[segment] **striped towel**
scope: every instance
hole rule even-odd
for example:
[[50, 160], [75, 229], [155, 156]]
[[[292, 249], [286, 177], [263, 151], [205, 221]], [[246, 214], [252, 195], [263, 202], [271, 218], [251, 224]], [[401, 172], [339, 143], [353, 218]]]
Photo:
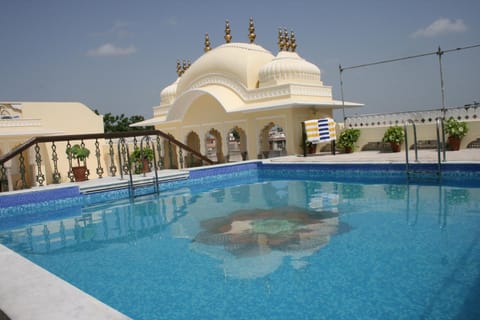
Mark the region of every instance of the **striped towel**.
[[333, 119], [329, 118], [324, 118], [322, 119], [312, 120], [308, 120], [304, 122], [305, 125], [305, 129], [307, 137], [307, 141], [314, 143], [314, 144], [322, 142], [326, 142], [331, 141], [336, 139], [335, 123]]

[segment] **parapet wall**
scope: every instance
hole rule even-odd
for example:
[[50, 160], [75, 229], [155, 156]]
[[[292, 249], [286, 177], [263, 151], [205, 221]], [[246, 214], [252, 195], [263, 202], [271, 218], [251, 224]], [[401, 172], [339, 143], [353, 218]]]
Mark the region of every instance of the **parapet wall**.
[[[385, 131], [388, 127], [397, 125], [404, 126], [410, 119], [415, 123], [418, 141], [436, 141], [437, 137], [436, 132], [437, 118], [443, 118], [447, 119], [452, 117], [460, 121], [466, 122], [468, 126], [468, 134], [462, 139], [461, 148], [476, 147], [474, 142], [480, 139], [480, 105], [476, 104], [471, 106], [463, 107], [422, 111], [405, 112], [382, 114], [351, 116], [346, 118], [343, 127], [348, 128], [357, 128], [361, 130], [361, 134], [357, 146], [356, 150], [364, 150], [367, 145], [372, 143], [381, 142]], [[413, 144], [413, 132], [412, 125], [408, 123], [407, 127], [409, 147]]]

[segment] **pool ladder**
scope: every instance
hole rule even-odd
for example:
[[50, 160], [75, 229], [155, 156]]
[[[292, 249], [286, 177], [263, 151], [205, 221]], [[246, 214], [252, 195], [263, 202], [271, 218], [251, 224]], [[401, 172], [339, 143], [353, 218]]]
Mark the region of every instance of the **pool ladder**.
[[[123, 180], [124, 171], [128, 172], [129, 179], [128, 184], [129, 197], [132, 199], [135, 197], [135, 187], [136, 185], [133, 180], [130, 155], [128, 144], [123, 136], [118, 140], [117, 149], [121, 179]], [[154, 180], [154, 193], [159, 193], [159, 181], [157, 167], [157, 163], [155, 151], [155, 145], [149, 136], [145, 136], [141, 139], [140, 146], [140, 154], [143, 155], [144, 153], [144, 142], [147, 148], [151, 148], [153, 152]], [[144, 171], [143, 175], [145, 178], [146, 174]], [[140, 183], [139, 185], [144, 185]]]
[[436, 170], [414, 170], [410, 164], [409, 157], [409, 150], [407, 128], [410, 123], [413, 129], [414, 141], [415, 162], [418, 162], [418, 155], [417, 140], [416, 127], [415, 123], [412, 119], [408, 119], [404, 124], [405, 146], [406, 172], [408, 179], [417, 174], [436, 174], [437, 179], [441, 179], [442, 170], [442, 166], [441, 153], [443, 153], [443, 162], [447, 161], [446, 160], [444, 124], [442, 116], [435, 119], [436, 123], [437, 163]]

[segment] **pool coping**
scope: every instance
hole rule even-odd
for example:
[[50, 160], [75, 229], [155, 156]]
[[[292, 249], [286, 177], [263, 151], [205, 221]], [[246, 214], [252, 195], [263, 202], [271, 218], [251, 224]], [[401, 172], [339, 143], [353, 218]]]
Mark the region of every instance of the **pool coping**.
[[44, 269], [4, 246], [0, 244], [0, 283], [0, 307], [8, 317], [14, 320], [46, 319], [55, 320], [62, 320], [66, 319], [77, 320], [103, 319], [108, 320], [124, 320], [130, 318]]

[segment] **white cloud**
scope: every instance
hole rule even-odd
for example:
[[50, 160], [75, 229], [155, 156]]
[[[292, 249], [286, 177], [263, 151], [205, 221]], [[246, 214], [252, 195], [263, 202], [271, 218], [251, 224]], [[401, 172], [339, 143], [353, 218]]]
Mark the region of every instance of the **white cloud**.
[[129, 55], [133, 54], [137, 52], [137, 50], [134, 46], [130, 46], [125, 48], [118, 47], [110, 43], [107, 43], [97, 48], [89, 50], [87, 53], [88, 56], [112, 56]]
[[453, 33], [459, 33], [467, 31], [467, 27], [461, 18], [454, 21], [450, 19], [446, 18], [439, 18], [431, 24], [425, 28], [422, 28], [416, 31], [411, 35], [413, 38], [422, 37], [433, 37], [446, 34]]

